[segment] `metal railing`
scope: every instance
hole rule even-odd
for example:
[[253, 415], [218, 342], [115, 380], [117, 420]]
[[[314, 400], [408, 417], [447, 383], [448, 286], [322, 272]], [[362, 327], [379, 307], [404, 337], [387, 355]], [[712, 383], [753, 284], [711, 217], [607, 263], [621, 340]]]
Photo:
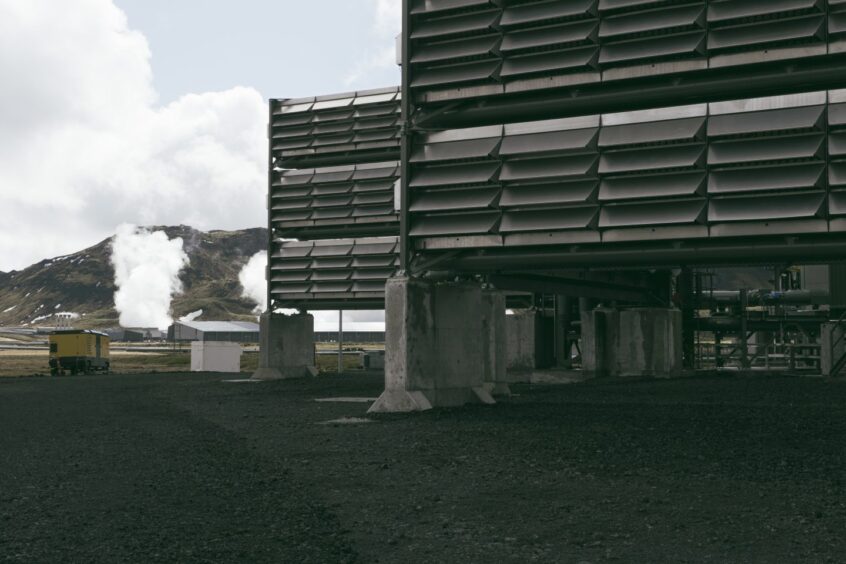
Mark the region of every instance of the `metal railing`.
[[821, 345], [817, 343], [787, 343], [783, 342], [757, 343], [747, 343], [747, 354], [745, 358], [739, 342], [724, 342], [720, 344], [709, 342], [698, 342], [697, 347], [697, 368], [704, 368], [779, 371], [808, 371], [819, 372], [821, 357]]

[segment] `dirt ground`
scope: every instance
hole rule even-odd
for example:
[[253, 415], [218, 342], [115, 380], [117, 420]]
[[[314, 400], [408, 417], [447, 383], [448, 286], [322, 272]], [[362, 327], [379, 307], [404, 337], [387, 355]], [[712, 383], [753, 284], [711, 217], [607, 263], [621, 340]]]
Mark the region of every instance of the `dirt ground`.
[[[499, 404], [405, 415], [366, 417], [367, 403], [316, 402], [317, 397], [376, 397], [383, 386], [380, 375], [324, 376], [316, 379], [261, 383], [224, 383], [220, 374], [137, 375], [4, 379], [0, 388], [0, 562], [480, 562], [647, 562], [843, 562], [846, 554], [846, 383], [794, 378], [709, 378], [643, 382], [593, 381], [565, 386], [515, 386], [516, 396]], [[364, 423], [336, 422], [343, 418], [360, 418]]]

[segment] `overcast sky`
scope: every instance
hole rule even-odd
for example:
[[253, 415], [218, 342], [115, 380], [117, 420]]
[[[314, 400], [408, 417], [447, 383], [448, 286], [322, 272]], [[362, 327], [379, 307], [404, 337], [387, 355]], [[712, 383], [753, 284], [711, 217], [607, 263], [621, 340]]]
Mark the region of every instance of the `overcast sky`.
[[0, 160], [0, 270], [20, 269], [39, 260], [76, 251], [113, 234], [118, 224], [187, 224], [200, 229], [233, 229], [265, 224], [266, 99], [304, 96], [396, 85], [400, 74], [394, 62], [394, 38], [400, 29], [400, 0], [0, 0]]

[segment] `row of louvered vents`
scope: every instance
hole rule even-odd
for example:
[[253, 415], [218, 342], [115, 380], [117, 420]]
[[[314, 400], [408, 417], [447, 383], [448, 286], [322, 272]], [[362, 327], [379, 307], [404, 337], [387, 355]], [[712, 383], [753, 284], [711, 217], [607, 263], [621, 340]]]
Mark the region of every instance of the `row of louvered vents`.
[[389, 89], [297, 99], [271, 100], [270, 148], [277, 167], [291, 169], [314, 167], [324, 162], [343, 165], [366, 162], [396, 160], [399, 156], [400, 93], [397, 86]]
[[275, 303], [280, 307], [302, 307], [308, 309], [360, 308], [381, 309], [384, 299], [384, 289], [386, 280], [395, 274], [398, 260], [398, 237], [382, 237], [377, 238], [342, 239], [313, 241], [292, 241], [280, 243], [276, 247], [271, 264], [271, 287]]
[[802, 57], [830, 55], [846, 51], [846, 0], [532, 0], [504, 2], [500, 0], [412, 0], [410, 36], [411, 92], [416, 104], [599, 82]]
[[411, 237], [417, 249], [629, 241], [820, 232], [846, 229], [846, 103], [827, 104], [825, 93], [816, 94], [816, 105], [707, 116], [707, 105], [690, 108], [684, 118], [601, 126], [601, 117], [594, 117], [443, 132], [420, 138], [411, 159], [410, 193]]
[[271, 251], [270, 284], [275, 307], [318, 309], [383, 307], [385, 282], [396, 270], [398, 263], [398, 216], [394, 206], [394, 193], [399, 176], [399, 123], [400, 113], [399, 88], [394, 88], [304, 99], [271, 101], [270, 149], [274, 165], [270, 173], [270, 218], [276, 241]]

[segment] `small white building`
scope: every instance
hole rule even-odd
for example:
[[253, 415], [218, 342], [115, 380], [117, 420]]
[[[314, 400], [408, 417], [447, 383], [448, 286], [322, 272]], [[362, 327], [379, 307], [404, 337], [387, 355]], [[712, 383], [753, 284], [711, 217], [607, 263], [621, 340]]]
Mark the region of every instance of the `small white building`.
[[240, 363], [242, 352], [241, 344], [228, 342], [215, 342], [193, 341], [191, 345], [191, 371], [235, 373], [240, 372]]

